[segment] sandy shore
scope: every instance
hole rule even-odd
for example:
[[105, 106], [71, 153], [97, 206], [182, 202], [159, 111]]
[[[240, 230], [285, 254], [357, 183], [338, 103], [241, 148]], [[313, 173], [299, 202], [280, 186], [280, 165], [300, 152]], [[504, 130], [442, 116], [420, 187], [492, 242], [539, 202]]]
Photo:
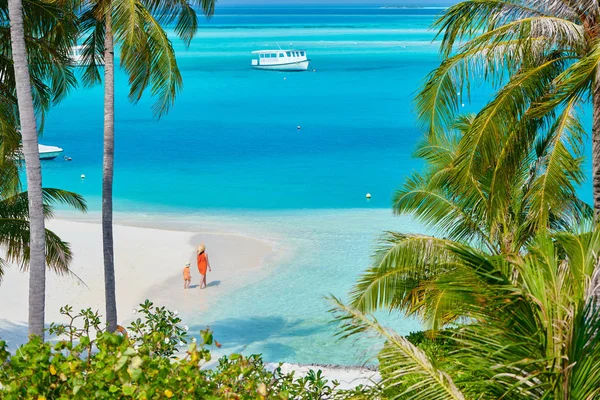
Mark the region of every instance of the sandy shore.
[[[133, 317], [133, 309], [142, 301], [149, 299], [172, 310], [178, 310], [183, 314], [200, 311], [220, 298], [235, 292], [236, 288], [250, 284], [270, 273], [270, 266], [282, 257], [283, 250], [267, 240], [231, 233], [210, 230], [206, 232], [190, 232], [114, 225], [118, 314], [120, 323], [126, 326]], [[75, 310], [90, 307], [104, 314], [104, 288], [101, 231], [99, 222], [93, 219], [81, 220], [67, 220], [57, 219], [49, 222], [48, 227], [71, 244], [74, 254], [71, 270], [82, 280], [69, 276], [59, 276], [49, 272], [47, 278], [46, 323], [65, 322], [59, 312], [60, 307], [67, 304], [73, 306]], [[9, 348], [14, 349], [27, 340], [27, 309], [28, 275], [15, 268], [7, 268], [0, 289], [0, 337], [9, 342]], [[360, 384], [369, 384], [380, 379], [376, 371], [363, 368], [312, 365], [282, 364], [284, 372], [296, 371], [297, 375], [305, 375], [309, 369], [321, 369], [327, 379], [340, 381], [340, 388], [350, 388]], [[199, 243], [205, 243], [214, 271], [208, 275], [208, 290], [199, 290], [199, 274], [195, 266], [195, 250]], [[183, 290], [182, 269], [186, 262], [192, 263], [192, 285], [190, 290]], [[275, 368], [278, 364], [270, 363], [269, 368]]]
[[[116, 225], [114, 229], [117, 296], [119, 321], [125, 325], [132, 316], [132, 309], [147, 298], [158, 304], [181, 310], [198, 310], [228, 291], [252, 281], [260, 272], [265, 260], [273, 256], [273, 248], [269, 242], [236, 234], [209, 232], [187, 232], [163, 230]], [[77, 309], [90, 307], [104, 315], [104, 286], [100, 223], [53, 220], [48, 223], [48, 227], [71, 244], [74, 254], [71, 269], [82, 281], [69, 276], [58, 276], [51, 272], [47, 276], [46, 322], [64, 322], [59, 313], [60, 306], [68, 304]], [[12, 349], [26, 341], [28, 275], [14, 268], [7, 268], [0, 290], [0, 337], [8, 341]], [[199, 274], [195, 265], [195, 250], [199, 243], [205, 243], [214, 269], [208, 276], [209, 290], [199, 290]], [[182, 269], [186, 262], [192, 263], [192, 287], [185, 292], [182, 288]]]
[[[330, 381], [336, 380], [339, 384], [339, 389], [351, 389], [359, 385], [371, 386], [381, 381], [381, 377], [376, 368], [354, 367], [350, 367], [330, 365], [310, 365], [283, 363], [281, 366], [282, 372], [287, 373], [294, 371], [296, 376], [305, 376], [309, 370], [321, 370], [325, 378]], [[279, 364], [268, 363], [271, 370], [277, 367]]]

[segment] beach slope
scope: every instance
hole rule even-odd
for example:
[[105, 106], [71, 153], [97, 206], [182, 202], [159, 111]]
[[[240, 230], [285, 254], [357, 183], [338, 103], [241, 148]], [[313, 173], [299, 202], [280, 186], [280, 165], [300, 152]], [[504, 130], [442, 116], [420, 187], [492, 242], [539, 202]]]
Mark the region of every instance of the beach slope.
[[[186, 232], [115, 225], [114, 229], [116, 284], [119, 322], [125, 325], [133, 316], [133, 309], [146, 299], [174, 310], [189, 311], [200, 311], [222, 296], [237, 288], [253, 281], [274, 250], [267, 241], [236, 234], [213, 232]], [[71, 244], [74, 255], [71, 267], [74, 276], [59, 276], [51, 272], [47, 273], [46, 322], [65, 322], [59, 312], [60, 307], [69, 304], [76, 310], [89, 307], [104, 314], [104, 286], [101, 227], [98, 222], [80, 222], [64, 220], [51, 220], [47, 227]], [[27, 310], [28, 274], [13, 267], [6, 269], [0, 288], [0, 337], [8, 341], [12, 349], [27, 340]], [[208, 276], [209, 290], [199, 290], [199, 275], [195, 261], [195, 250], [200, 242], [206, 244], [213, 270]], [[186, 262], [191, 262], [192, 286], [187, 292], [183, 290], [182, 270]]]

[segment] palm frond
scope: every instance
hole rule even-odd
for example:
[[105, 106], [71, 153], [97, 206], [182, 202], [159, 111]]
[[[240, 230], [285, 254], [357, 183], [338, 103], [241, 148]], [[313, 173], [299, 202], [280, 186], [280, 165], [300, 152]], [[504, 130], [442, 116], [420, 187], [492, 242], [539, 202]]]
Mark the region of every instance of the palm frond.
[[506, 22], [526, 18], [548, 16], [545, 12], [535, 7], [530, 7], [522, 1], [502, 0], [472, 0], [470, 1], [462, 1], [446, 10], [443, 16], [438, 19], [433, 26], [442, 36], [441, 50], [444, 57], [448, 57], [453, 51], [456, 43], [473, 38], [473, 36], [486, 31], [495, 26], [502, 25]]
[[398, 190], [394, 195], [393, 202], [394, 213], [398, 215], [403, 214], [411, 215], [428, 226], [454, 240], [476, 240], [489, 246], [488, 237], [477, 219], [477, 212], [478, 204], [484, 205], [487, 199], [478, 191], [472, 191], [473, 187], [462, 186], [463, 190], [455, 186], [451, 187], [456, 191], [447, 190], [440, 184], [439, 179], [432, 180], [414, 173], [407, 181], [402, 189]]
[[531, 102], [546, 93], [553, 80], [560, 72], [565, 61], [565, 57], [553, 57], [540, 66], [526, 70], [512, 77], [506, 86], [501, 89], [491, 102], [486, 105], [482, 111], [478, 113], [469, 129], [461, 142], [457, 167], [470, 172], [487, 170], [493, 165], [509, 133], [513, 131], [520, 118], [527, 110]]
[[100, 67], [104, 65], [105, 37], [105, 24], [102, 18], [97, 18], [101, 8], [98, 4], [94, 4], [93, 6], [83, 12], [80, 17], [80, 24], [81, 34], [84, 38], [82, 45], [82, 63], [84, 66], [84, 71], [82, 76], [83, 82], [86, 86], [92, 86], [102, 82], [100, 71]]
[[115, 4], [113, 26], [116, 40], [122, 43], [121, 50], [121, 65], [126, 71], [129, 77], [130, 89], [129, 97], [134, 102], [139, 101], [146, 89], [150, 86], [150, 94], [158, 99], [153, 107], [154, 114], [160, 117], [167, 113], [182, 87], [182, 81], [171, 42], [157, 20], [152, 15], [138, 0], [117, 0]]
[[334, 306], [332, 310], [335, 320], [341, 325], [340, 336], [344, 337], [368, 330], [377, 334], [386, 340], [386, 344], [380, 355], [381, 365], [381, 372], [385, 376], [384, 385], [390, 387], [406, 381], [412, 382], [416, 377], [417, 383], [412, 385], [401, 394], [402, 398], [415, 400], [436, 399], [448, 399], [461, 400], [465, 398], [458, 389], [449, 375], [437, 367], [433, 361], [421, 350], [412, 344], [406, 339], [381, 326], [374, 317], [367, 316], [352, 308], [345, 306], [338, 298], [330, 298]]
[[559, 117], [549, 131], [547, 137], [541, 140], [541, 144], [538, 150], [539, 156], [542, 160], [539, 171], [532, 183], [526, 199], [529, 203], [528, 218], [537, 228], [550, 228], [551, 214], [567, 217], [574, 214], [571, 205], [571, 199], [575, 197], [577, 188], [583, 183], [584, 177], [581, 166], [582, 161], [583, 141], [586, 134], [577, 117], [576, 112], [577, 101], [573, 98], [564, 109]]
[[600, 43], [596, 43], [594, 49], [587, 55], [571, 65], [555, 78], [553, 82], [554, 89], [538, 101], [531, 114], [531, 118], [538, 118], [545, 115], [557, 107], [565, 104], [575, 99], [576, 102], [585, 99], [590, 90], [595, 79], [596, 71], [600, 62]]
[[[461, 313], [456, 311], [462, 302], [455, 301], [446, 302], [457, 293], [432, 290], [440, 276], [445, 276], [461, 266], [456, 264], [456, 258], [448, 248], [450, 241], [422, 235], [405, 235], [389, 232], [381, 241], [380, 247], [373, 258], [373, 266], [364, 273], [351, 292], [352, 306], [361, 312], [371, 312], [382, 308], [391, 309], [401, 309], [408, 314], [415, 314], [426, 320], [434, 328], [452, 321]], [[440, 313], [429, 313], [428, 304], [436, 303]]]
[[[469, 98], [472, 84], [492, 76], [494, 86], [499, 86], [506, 81], [506, 76], [519, 72], [525, 58], [548, 61], [548, 53], [547, 41], [543, 38], [529, 39], [528, 45], [524, 46], [521, 40], [509, 40], [498, 43], [479, 44], [443, 60], [440, 66], [429, 74], [416, 97], [417, 120], [430, 135], [440, 133], [446, 128], [454, 124], [462, 99]], [[559, 53], [555, 48], [550, 53]], [[564, 57], [570, 56], [565, 53]]]
[[[29, 249], [30, 234], [28, 221], [18, 219], [0, 218], [0, 243], [6, 250], [6, 261], [19, 264], [21, 269], [25, 271], [28, 270], [30, 256]], [[49, 269], [59, 274], [70, 274], [68, 267], [72, 257], [72, 253], [69, 244], [61, 240], [56, 234], [49, 230], [46, 230], [46, 264]]]
[[[59, 189], [49, 188], [43, 188], [42, 194], [43, 198], [44, 214], [46, 219], [53, 218], [54, 212], [53, 208], [54, 204], [61, 204], [69, 206], [79, 211], [83, 212], [87, 212], [87, 206], [85, 201], [81, 195], [71, 192]], [[7, 197], [0, 200], [0, 218], [10, 218], [27, 220], [29, 215], [28, 206], [28, 192], [22, 192], [16, 195]]]
[[43, 188], [43, 200], [45, 205], [61, 204], [69, 206], [74, 209], [81, 212], [87, 212], [87, 205], [85, 199], [80, 195], [76, 193], [60, 189], [52, 188]]
[[573, 364], [569, 375], [570, 392], [571, 398], [588, 399], [593, 399], [600, 396], [600, 314], [594, 300], [586, 303], [584, 309], [578, 313], [573, 322], [578, 329], [574, 330], [574, 335], [569, 352], [574, 360], [578, 360], [578, 362]]

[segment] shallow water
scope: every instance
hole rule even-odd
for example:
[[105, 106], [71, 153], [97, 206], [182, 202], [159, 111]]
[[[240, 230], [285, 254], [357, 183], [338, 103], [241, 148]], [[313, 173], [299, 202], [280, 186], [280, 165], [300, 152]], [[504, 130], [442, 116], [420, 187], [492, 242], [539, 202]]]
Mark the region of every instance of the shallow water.
[[[249, 277], [247, 283], [215, 298], [211, 298], [211, 287], [215, 285], [229, 286], [230, 282], [219, 282], [210, 272], [203, 304], [197, 303], [197, 296], [185, 297], [182, 303], [170, 301], [169, 293], [179, 289], [179, 279], [165, 284], [149, 292], [160, 291], [157, 300], [177, 309], [194, 333], [209, 326], [223, 347], [218, 354], [226, 354], [243, 351], [248, 354], [261, 353], [266, 360], [281, 362], [355, 365], [375, 362], [374, 357], [381, 341], [365, 335], [359, 336], [359, 346], [354, 339], [338, 341], [335, 335], [339, 327], [332, 323], [333, 315], [328, 312], [334, 305], [325, 297], [333, 295], [347, 302], [348, 295], [358, 276], [368, 265], [374, 244], [384, 231], [423, 232], [422, 227], [407, 218], [392, 218], [388, 209], [353, 209], [349, 210], [300, 210], [197, 212], [185, 214], [117, 214], [117, 221], [121, 223], [188, 231], [210, 231], [214, 230], [256, 236], [268, 241], [274, 246], [275, 254], [267, 259], [264, 267]], [[381, 323], [404, 335], [422, 328], [418, 321], [401, 317], [396, 313], [380, 312], [377, 316]], [[222, 267], [214, 262], [212, 268], [216, 271]]]

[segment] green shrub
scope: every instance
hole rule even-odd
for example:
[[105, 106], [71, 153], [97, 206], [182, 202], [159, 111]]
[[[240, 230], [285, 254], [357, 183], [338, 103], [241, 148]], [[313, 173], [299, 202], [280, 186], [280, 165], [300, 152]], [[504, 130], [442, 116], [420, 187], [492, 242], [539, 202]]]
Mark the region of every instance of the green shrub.
[[448, 354], [455, 349], [456, 341], [450, 338], [453, 333], [454, 335], [454, 330], [447, 329], [449, 330], [438, 331], [433, 336], [432, 333], [423, 331], [412, 332], [405, 338], [414, 345], [425, 351], [430, 358], [437, 360], [437, 362], [443, 362]]
[[220, 359], [215, 368], [201, 368], [212, 359], [210, 349], [215, 343], [212, 333], [208, 330], [201, 332], [201, 344], [187, 335], [187, 328], [180, 325], [181, 321], [176, 314], [147, 301], [139, 307], [140, 317], [129, 326], [125, 335], [106, 332], [102, 327], [100, 316], [89, 309], [74, 314], [71, 307], [63, 307], [60, 312], [68, 319], [65, 325], [52, 324], [50, 333], [59, 336], [58, 342], [43, 342], [35, 336], [11, 355], [4, 341], [0, 341], [0, 397], [7, 400], [20, 399], [168, 399], [350, 399], [373, 398], [378, 396], [373, 389], [362, 387], [349, 391], [339, 391], [337, 382], [329, 382], [323, 378], [321, 371], [312, 371], [305, 377], [296, 378], [293, 373], [284, 375], [279, 367], [273, 371], [267, 370], [260, 356], [245, 356], [236, 354]]

